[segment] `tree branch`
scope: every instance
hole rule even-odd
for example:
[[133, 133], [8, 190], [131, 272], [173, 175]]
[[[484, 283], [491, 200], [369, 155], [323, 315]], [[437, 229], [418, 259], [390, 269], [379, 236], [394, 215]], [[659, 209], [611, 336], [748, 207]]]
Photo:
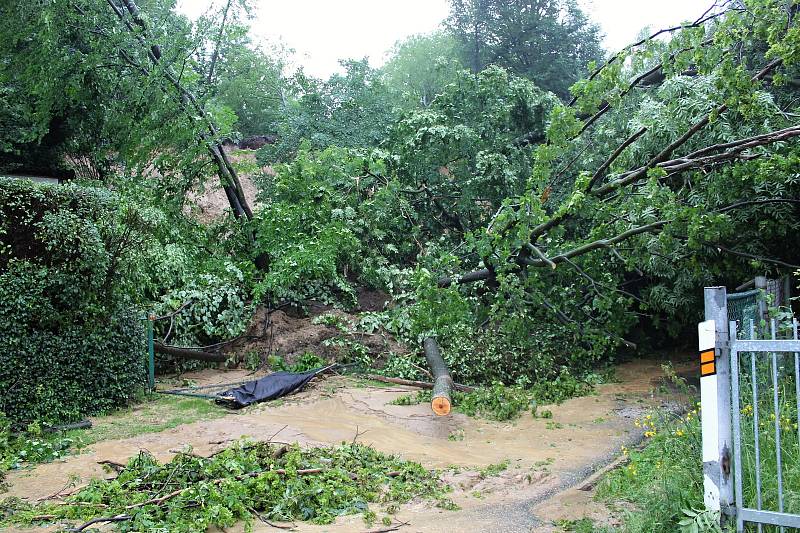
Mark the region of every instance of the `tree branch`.
[[588, 191], [592, 189], [598, 180], [602, 179], [606, 171], [628, 146], [632, 144], [637, 140], [647, 131], [647, 127], [643, 127], [626, 139], [596, 171], [592, 177], [587, 187]]
[[704, 246], [715, 249], [722, 252], [741, 257], [753, 260], [770, 263], [785, 267], [794, 270], [800, 269], [800, 265], [795, 265], [779, 260], [735, 250], [719, 244], [705, 242], [701, 242]]

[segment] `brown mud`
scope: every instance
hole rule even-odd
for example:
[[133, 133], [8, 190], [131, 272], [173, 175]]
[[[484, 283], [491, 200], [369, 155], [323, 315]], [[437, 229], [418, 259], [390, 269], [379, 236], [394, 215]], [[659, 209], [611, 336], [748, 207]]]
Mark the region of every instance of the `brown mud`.
[[[637, 442], [642, 435], [633, 422], [649, 409], [677, 409], [676, 396], [661, 389], [664, 377], [658, 360], [641, 360], [621, 365], [617, 371], [618, 382], [598, 386], [594, 394], [548, 407], [553, 413], [553, 419], [534, 418], [527, 412], [514, 422], [503, 423], [471, 418], [455, 413], [447, 417], [435, 417], [427, 405], [405, 406], [387, 405], [390, 401], [412, 390], [401, 387], [377, 387], [348, 378], [335, 376], [319, 380], [306, 390], [276, 403], [257, 405], [214, 420], [195, 422], [157, 433], [94, 444], [81, 454], [28, 470], [11, 472], [8, 476], [9, 492], [3, 496], [17, 496], [32, 501], [56, 493], [77, 476], [82, 484], [92, 478], [110, 476], [97, 462], [107, 460], [123, 463], [143, 448], [165, 461], [184, 449], [207, 456], [241, 437], [318, 446], [354, 440], [433, 468], [459, 467], [443, 474], [454, 489], [452, 496], [462, 511], [443, 511], [421, 501], [402, 506], [395, 518], [409, 524], [400, 531], [441, 532], [473, 531], [498, 532], [526, 531], [549, 532], [553, 520], [592, 517], [603, 523], [614, 523], [602, 506], [591, 501], [591, 490], [571, 489], [617, 456], [621, 446]], [[297, 531], [320, 532], [324, 531], [361, 532], [368, 530], [360, 517], [346, 517], [327, 527], [296, 523]], [[183, 376], [200, 385], [248, 379], [248, 373], [240, 370], [224, 372], [207, 370]], [[484, 478], [477, 470], [508, 460], [509, 467], [498, 475]], [[256, 531], [275, 531], [271, 526], [256, 524]]]
[[[296, 316], [289, 310], [271, 310], [264, 307], [259, 307], [242, 339], [230, 345], [227, 349], [229, 353], [242, 355], [250, 352], [281, 356], [291, 363], [300, 355], [308, 351], [330, 362], [346, 357], [347, 347], [341, 343], [330, 342], [339, 339], [363, 345], [379, 366], [389, 353], [401, 354], [408, 353], [408, 349], [388, 334], [381, 332], [370, 333], [356, 332], [344, 332], [335, 326], [318, 323], [316, 318], [324, 314], [336, 316], [340, 321], [351, 329], [357, 321], [357, 316], [341, 310], [311, 302], [308, 312], [309, 316]], [[359, 298], [358, 311], [381, 310], [388, 300], [388, 296], [377, 291], [361, 291], [357, 294]]]
[[[230, 212], [230, 204], [217, 176], [213, 176], [207, 180], [203, 187], [197, 187], [187, 195], [189, 202], [186, 212], [202, 223], [214, 222], [225, 216], [226, 211]], [[245, 196], [251, 208], [255, 209], [259, 205], [256, 200], [258, 189], [251, 175], [247, 172], [238, 171], [237, 173]], [[227, 153], [232, 163], [236, 167], [257, 165], [255, 152], [226, 148]], [[260, 170], [268, 174], [273, 171], [269, 166]]]

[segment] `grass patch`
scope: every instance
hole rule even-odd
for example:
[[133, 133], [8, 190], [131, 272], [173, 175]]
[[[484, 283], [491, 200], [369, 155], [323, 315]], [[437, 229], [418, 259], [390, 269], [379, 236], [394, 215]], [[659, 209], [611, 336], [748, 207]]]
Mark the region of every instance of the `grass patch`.
[[128, 438], [143, 434], [160, 432], [180, 425], [198, 421], [219, 418], [230, 412], [208, 399], [156, 394], [147, 396], [143, 402], [110, 414], [93, 418], [93, 428], [85, 430], [75, 430], [67, 432], [65, 436], [80, 442], [84, 446], [107, 440]]
[[377, 520], [376, 507], [386, 514], [381, 523], [390, 523], [399, 505], [416, 498], [427, 500], [446, 510], [457, 508], [447, 496], [451, 488], [440, 480], [438, 472], [426, 470], [419, 464], [381, 453], [370, 447], [355, 443], [332, 447], [302, 449], [297, 445], [289, 447], [260, 442], [240, 441], [210, 458], [180, 453], [170, 463], [162, 464], [147, 452], [141, 452], [131, 460], [114, 480], [95, 480], [61, 504], [45, 503], [34, 506], [19, 500], [0, 501], [0, 524], [33, 524], [89, 521], [95, 517], [125, 515], [130, 517], [116, 526], [123, 531], [147, 531], [158, 529], [175, 533], [205, 531], [211, 527], [225, 528], [243, 520], [249, 528], [257, 519], [283, 521], [298, 520], [327, 525], [341, 515], [362, 514], [368, 526]]
[[686, 416], [678, 419], [668, 416], [648, 415], [635, 423], [643, 428], [649, 442], [642, 450], [629, 450], [623, 447], [622, 452], [630, 459], [626, 465], [609, 473], [598, 486], [597, 498], [614, 508], [621, 502], [627, 502], [634, 510], [624, 510], [623, 527], [620, 531], [627, 533], [673, 533], [682, 531], [680, 523], [685, 517], [684, 510], [703, 507], [703, 490], [700, 425], [697, 411], [690, 411]]
[[95, 417], [92, 428], [83, 430], [72, 430], [46, 434], [38, 424], [31, 424], [23, 434], [11, 435], [10, 426], [0, 412], [0, 486], [2, 486], [4, 472], [9, 470], [29, 467], [37, 464], [49, 462], [80, 451], [84, 447], [102, 441], [127, 438], [143, 434], [163, 431], [183, 424], [225, 416], [227, 410], [205, 399], [160, 395], [148, 395], [143, 398], [143, 402], [107, 415]]
[[564, 532], [577, 533], [596, 533], [603, 530], [597, 527], [592, 520], [586, 518], [576, 520], [560, 520], [556, 522], [556, 525], [561, 528]]
[[484, 479], [488, 477], [496, 476], [503, 472], [507, 470], [509, 466], [509, 460], [508, 459], [496, 464], [491, 464], [482, 469], [479, 470], [480, 477]]

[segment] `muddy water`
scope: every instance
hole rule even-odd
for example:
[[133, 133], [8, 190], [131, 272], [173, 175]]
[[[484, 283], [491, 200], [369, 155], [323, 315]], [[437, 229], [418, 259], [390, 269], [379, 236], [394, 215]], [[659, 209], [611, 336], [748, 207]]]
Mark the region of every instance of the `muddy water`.
[[[431, 467], [444, 468], [453, 465], [473, 469], [508, 460], [511, 467], [499, 476], [487, 479], [468, 471], [448, 477], [455, 490], [454, 499], [464, 511], [447, 513], [423, 504], [405, 506], [397, 517], [414, 525], [408, 531], [531, 531], [542, 524], [533, 513], [533, 504], [584, 478], [593, 465], [614, 456], [623, 444], [635, 438], [634, 418], [666, 400], [653, 392], [663, 375], [657, 361], [638, 361], [621, 366], [616, 374], [621, 382], [598, 386], [595, 394], [550, 407], [553, 419], [538, 419], [526, 414], [512, 424], [473, 419], [457, 413], [447, 417], [435, 417], [428, 406], [392, 406], [387, 403], [406, 392], [402, 387], [383, 389], [373, 387], [357, 388], [342, 378], [334, 378], [298, 395], [279, 407], [260, 405], [218, 419], [188, 424], [162, 432], [95, 444], [85, 453], [27, 471], [13, 472], [8, 476], [10, 491], [4, 496], [16, 496], [32, 500], [58, 492], [73, 475], [83, 480], [107, 475], [96, 461], [109, 460], [121, 462], [144, 448], [163, 460], [190, 446], [197, 454], [208, 454], [243, 436], [314, 445], [358, 441]], [[298, 531], [365, 531], [364, 523], [356, 516], [325, 527], [298, 524]], [[475, 530], [476, 520], [484, 525]]]

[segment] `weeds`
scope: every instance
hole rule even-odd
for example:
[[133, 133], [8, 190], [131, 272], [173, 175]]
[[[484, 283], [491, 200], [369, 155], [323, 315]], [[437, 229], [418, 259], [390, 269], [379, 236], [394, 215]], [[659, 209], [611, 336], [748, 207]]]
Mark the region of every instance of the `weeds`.
[[490, 464], [484, 468], [479, 470], [480, 477], [484, 479], [488, 477], [496, 476], [508, 469], [510, 463], [508, 459], [496, 464]]
[[[698, 405], [682, 416], [648, 415], [635, 422], [649, 440], [643, 451], [622, 450], [631, 459], [628, 465], [609, 474], [599, 487], [599, 497], [610, 503], [622, 500], [633, 504], [638, 510], [626, 513], [623, 531], [627, 533], [662, 532], [719, 532], [718, 515], [703, 508], [701, 411]], [[763, 509], [778, 509], [778, 478], [776, 434], [780, 435], [785, 512], [800, 513], [800, 447], [798, 443], [798, 418], [792, 360], [784, 360], [779, 354], [776, 359], [779, 378], [776, 392], [771, 380], [771, 357], [758, 357], [753, 374], [753, 365], [747, 356], [741, 361], [740, 386], [743, 500], [746, 507], [756, 508], [758, 504], [755, 475], [758, 466], [762, 483], [761, 504]], [[682, 392], [688, 392], [684, 382], [666, 367], [667, 378]], [[752, 392], [754, 374], [759, 396], [754, 399]], [[760, 458], [757, 464], [755, 454], [756, 437], [759, 443]], [[777, 413], [774, 404], [776, 393], [778, 398]], [[765, 525], [763, 531], [774, 531]]]
[[81, 447], [83, 443], [80, 438], [72, 438], [61, 433], [44, 434], [39, 425], [34, 423], [29, 425], [25, 433], [14, 435], [10, 432], [10, 425], [4, 415], [0, 411], [0, 486], [2, 486], [4, 474], [9, 470], [22, 468], [26, 466], [53, 461], [62, 457]]
[[625, 512], [623, 531], [627, 533], [674, 533], [680, 530], [680, 522], [686, 517], [684, 510], [703, 507], [703, 490], [700, 436], [700, 424], [695, 412], [691, 412], [678, 420], [663, 417], [656, 419], [651, 414], [636, 422], [649, 436], [648, 445], [639, 452], [622, 447], [622, 453], [630, 459], [627, 465], [612, 472], [600, 483], [598, 490], [598, 498], [612, 505], [621, 501], [633, 504], [636, 510]]
[[298, 373], [313, 370], [324, 366], [328, 363], [312, 352], [305, 352], [297, 358], [293, 364], [286, 363], [286, 360], [276, 355], [273, 355], [268, 358], [269, 367], [274, 371], [285, 371]]

